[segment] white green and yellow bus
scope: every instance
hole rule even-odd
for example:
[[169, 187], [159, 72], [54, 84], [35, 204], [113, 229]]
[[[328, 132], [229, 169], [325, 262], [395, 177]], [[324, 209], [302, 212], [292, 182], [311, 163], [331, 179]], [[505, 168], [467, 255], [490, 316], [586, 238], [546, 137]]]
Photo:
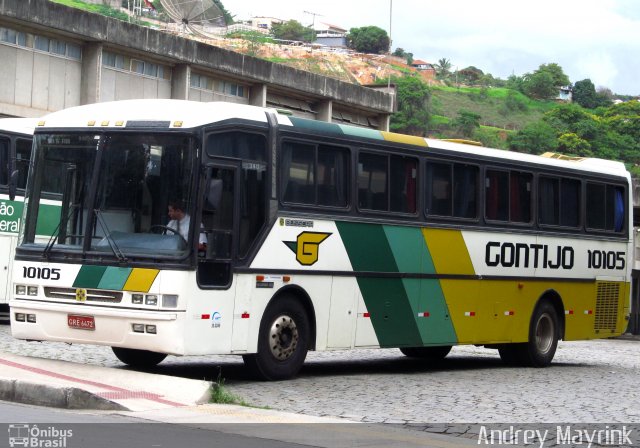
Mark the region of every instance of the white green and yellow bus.
[[[14, 255], [23, 209], [23, 198], [27, 177], [32, 146], [32, 135], [38, 120], [30, 118], [1, 118], [0, 123], [0, 320], [9, 320], [9, 309], [8, 304], [11, 293], [10, 282]], [[38, 235], [51, 234], [52, 226], [43, 224], [60, 220], [55, 214], [56, 207], [50, 203], [49, 199], [44, 199], [50, 204], [42, 206], [42, 212], [51, 214], [42, 221], [43, 225], [39, 230]]]
[[[242, 105], [168, 100], [133, 100], [76, 107], [46, 116], [35, 131], [33, 167], [26, 190], [26, 212], [14, 267], [11, 324], [15, 338], [111, 346], [118, 359], [133, 367], [150, 367], [170, 355], [240, 354], [253, 373], [261, 379], [285, 379], [297, 374], [309, 351], [363, 348], [398, 348], [409, 357], [443, 359], [454, 345], [473, 344], [497, 349], [505, 362], [533, 366], [550, 365], [559, 341], [617, 336], [625, 330], [629, 313], [632, 257], [630, 177], [621, 162], [536, 156], [304, 119], [273, 110]], [[36, 240], [45, 181], [53, 167], [62, 171], [62, 210], [56, 231], [48, 243]], [[167, 207], [178, 202], [189, 216], [189, 232], [186, 240], [168, 223]]]

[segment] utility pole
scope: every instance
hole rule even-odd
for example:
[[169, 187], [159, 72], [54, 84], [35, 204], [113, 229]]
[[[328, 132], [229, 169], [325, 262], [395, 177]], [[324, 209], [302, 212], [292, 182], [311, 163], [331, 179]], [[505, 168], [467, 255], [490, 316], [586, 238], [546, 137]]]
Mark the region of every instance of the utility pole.
[[322, 16], [322, 15], [317, 13], [306, 11], [303, 12], [306, 14], [308, 14], [313, 16], [312, 23], [311, 27], [313, 28], [311, 29], [315, 29], [315, 17], [318, 16]]

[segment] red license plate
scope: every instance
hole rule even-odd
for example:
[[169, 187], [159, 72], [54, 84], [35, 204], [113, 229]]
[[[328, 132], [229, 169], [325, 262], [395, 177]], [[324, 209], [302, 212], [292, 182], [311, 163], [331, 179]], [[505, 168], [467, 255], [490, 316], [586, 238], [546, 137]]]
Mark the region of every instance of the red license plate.
[[95, 330], [95, 320], [93, 316], [73, 315], [68, 315], [68, 326], [72, 328], [87, 330]]

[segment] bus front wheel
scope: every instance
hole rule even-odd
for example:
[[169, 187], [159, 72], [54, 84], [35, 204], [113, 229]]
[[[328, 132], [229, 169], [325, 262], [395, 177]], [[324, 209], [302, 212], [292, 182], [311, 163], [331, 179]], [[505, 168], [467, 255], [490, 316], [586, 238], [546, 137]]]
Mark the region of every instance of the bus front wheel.
[[399, 350], [406, 356], [411, 358], [415, 358], [426, 359], [435, 361], [444, 359], [448, 355], [452, 348], [452, 346], [436, 346], [432, 347], [403, 347]]
[[141, 369], [147, 369], [155, 366], [165, 359], [167, 355], [166, 354], [143, 350], [115, 347], [111, 347], [116, 357], [122, 362], [134, 368]]
[[296, 375], [302, 366], [308, 351], [310, 328], [306, 311], [300, 302], [293, 296], [287, 296], [279, 299], [267, 308], [261, 322], [258, 338], [257, 354], [243, 355], [244, 362], [255, 378], [263, 380], [281, 380], [288, 379]]

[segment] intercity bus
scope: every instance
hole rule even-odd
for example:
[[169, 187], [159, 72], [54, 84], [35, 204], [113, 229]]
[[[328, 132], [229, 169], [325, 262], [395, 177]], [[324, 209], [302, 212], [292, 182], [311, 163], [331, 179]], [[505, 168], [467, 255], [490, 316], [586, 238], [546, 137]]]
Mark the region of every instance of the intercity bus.
[[29, 118], [1, 118], [0, 123], [0, 266], [0, 320], [9, 320], [9, 310], [8, 303], [10, 296], [10, 281], [15, 248], [23, 210], [23, 196], [26, 183], [32, 144], [32, 135], [38, 120]]
[[[297, 375], [309, 351], [361, 348], [399, 348], [406, 356], [436, 360], [445, 357], [454, 345], [473, 344], [496, 349], [506, 363], [540, 367], [551, 364], [559, 341], [620, 336], [629, 317], [632, 244], [630, 176], [621, 162], [550, 155], [538, 156], [304, 119], [276, 110], [242, 105], [171, 100], [132, 100], [75, 107], [46, 116], [35, 131], [33, 167], [26, 190], [26, 212], [15, 260], [11, 306], [12, 334], [19, 339], [107, 345], [123, 363], [136, 367], [151, 367], [170, 355], [239, 354], [256, 377], [275, 381]], [[62, 204], [58, 226], [49, 242], [36, 240], [45, 181], [52, 167], [61, 170]], [[167, 207], [178, 202], [191, 219], [187, 240], [168, 225]], [[204, 233], [207, 245], [198, 244]]]

